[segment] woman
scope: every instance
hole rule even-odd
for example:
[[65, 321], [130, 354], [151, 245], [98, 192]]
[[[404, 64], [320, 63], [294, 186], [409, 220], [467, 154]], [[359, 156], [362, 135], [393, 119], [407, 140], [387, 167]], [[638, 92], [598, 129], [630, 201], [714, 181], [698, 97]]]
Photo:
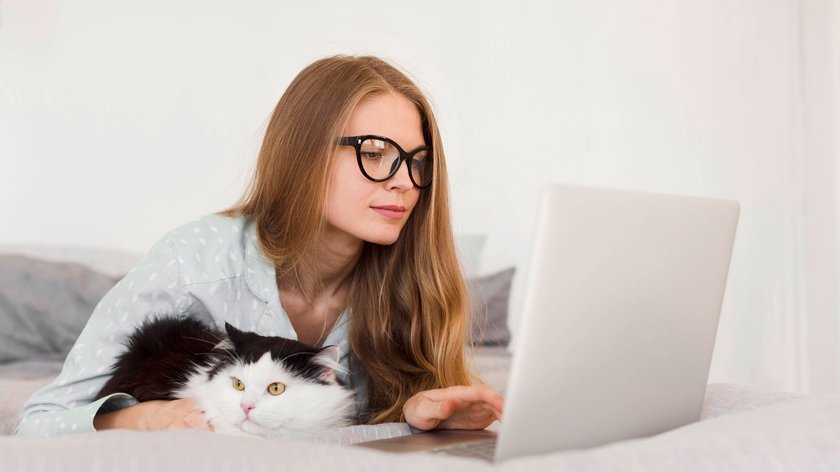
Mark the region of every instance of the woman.
[[425, 97], [403, 73], [377, 58], [337, 56], [316, 61], [299, 73], [277, 104], [267, 129], [252, 184], [236, 206], [177, 228], [164, 237], [141, 262], [102, 299], [71, 352], [58, 379], [28, 400], [17, 434], [42, 434], [122, 428], [151, 430], [185, 428], [211, 429], [192, 400], [138, 402], [126, 394], [116, 394], [91, 402], [128, 333], [151, 313], [197, 313], [222, 326], [225, 321], [262, 334], [289, 337], [313, 345], [339, 344], [361, 407], [357, 421], [371, 423], [405, 421], [419, 429], [445, 428], [482, 429], [501, 416], [502, 398], [485, 385], [473, 382], [464, 355], [468, 323], [468, 300], [456, 256], [449, 216], [447, 178], [443, 149], [434, 116]]

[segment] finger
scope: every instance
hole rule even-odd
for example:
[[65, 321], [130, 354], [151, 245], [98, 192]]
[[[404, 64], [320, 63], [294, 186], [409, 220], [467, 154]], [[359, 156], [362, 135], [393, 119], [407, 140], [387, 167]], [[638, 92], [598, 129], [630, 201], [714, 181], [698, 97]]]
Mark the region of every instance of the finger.
[[157, 411], [168, 414], [170, 421], [170, 429], [197, 428], [202, 428], [202, 425], [206, 423], [204, 416], [204, 412], [200, 410], [191, 407], [187, 408], [179, 407], [176, 404], [176, 407], [163, 406]]
[[450, 399], [458, 401], [461, 407], [474, 403], [487, 403], [501, 413], [504, 402], [503, 398], [491, 388], [485, 384], [478, 384], [469, 386], [459, 386], [433, 390], [426, 392], [429, 398], [438, 401], [442, 401], [446, 399]]
[[498, 393], [486, 384], [479, 384], [474, 386], [480, 398], [488, 404], [500, 414], [504, 407], [504, 398]]
[[487, 427], [495, 421], [495, 416], [491, 411], [480, 409], [478, 410], [471, 410], [467, 412], [460, 412], [445, 420], [441, 421], [438, 427], [445, 429], [483, 429]]
[[501, 396], [488, 386], [484, 384], [477, 384], [473, 385], [461, 385], [453, 387], [441, 388], [426, 392], [430, 398], [437, 400], [442, 400], [445, 398], [457, 398], [466, 401], [474, 402], [479, 401], [487, 401], [491, 404], [497, 397], [501, 399]]
[[471, 419], [478, 421], [484, 421], [488, 420], [492, 422], [499, 418], [499, 412], [493, 408], [486, 404], [475, 404], [465, 411], [465, 415]]
[[445, 419], [451, 416], [457, 408], [454, 401], [450, 399], [436, 400], [424, 399], [419, 405], [418, 412], [423, 416], [427, 418], [439, 420]]
[[467, 428], [472, 429], [476, 427], [483, 428], [502, 416], [500, 413], [487, 403], [467, 403], [452, 399], [438, 402], [438, 413], [433, 416], [453, 427], [453, 425], [463, 425]]
[[451, 413], [447, 412], [447, 407], [440, 402], [421, 396], [416, 399], [410, 406], [406, 413], [406, 420], [417, 429], [428, 430], [436, 428], [442, 420], [448, 417]]
[[499, 409], [491, 405], [489, 406], [490, 412], [491, 410], [493, 414], [496, 419], [501, 419], [502, 413], [503, 412]]
[[464, 406], [456, 399], [445, 399], [436, 403], [437, 405], [437, 414], [435, 417], [442, 420], [451, 417], [455, 412], [464, 408]]
[[205, 418], [202, 412], [193, 411], [184, 416], [184, 422], [193, 428], [197, 429], [210, 430], [209, 424]]

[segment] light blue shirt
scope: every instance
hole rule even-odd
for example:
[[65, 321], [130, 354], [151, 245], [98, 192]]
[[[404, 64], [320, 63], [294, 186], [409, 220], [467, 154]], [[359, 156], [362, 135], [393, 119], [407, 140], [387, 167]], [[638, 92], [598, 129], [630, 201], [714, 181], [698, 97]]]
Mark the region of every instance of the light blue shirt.
[[[273, 264], [265, 257], [257, 242], [256, 225], [244, 217], [233, 218], [210, 214], [168, 232], [136, 266], [102, 298], [65, 360], [62, 370], [53, 382], [36, 392], [24, 405], [21, 422], [14, 434], [24, 436], [44, 436], [95, 431], [92, 420], [96, 414], [118, 410], [138, 403], [136, 399], [126, 393], [116, 393], [95, 401], [95, 396], [111, 376], [111, 368], [116, 358], [126, 348], [123, 344], [131, 332], [150, 316], [191, 313], [223, 329], [225, 321], [243, 331], [252, 331], [265, 336], [279, 336], [297, 340], [297, 334], [280, 303]], [[338, 319], [322, 345], [338, 345], [341, 354], [340, 361], [349, 370], [349, 346], [347, 336], [347, 323], [350, 316], [347, 309]], [[356, 371], [341, 379], [354, 386], [360, 413], [367, 411], [366, 379]]]

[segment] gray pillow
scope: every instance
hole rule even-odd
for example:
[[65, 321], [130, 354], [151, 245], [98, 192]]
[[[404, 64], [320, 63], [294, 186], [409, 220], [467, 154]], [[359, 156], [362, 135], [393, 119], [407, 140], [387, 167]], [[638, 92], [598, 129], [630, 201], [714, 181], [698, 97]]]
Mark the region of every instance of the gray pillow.
[[468, 280], [472, 306], [472, 324], [471, 341], [474, 345], [487, 346], [507, 346], [511, 337], [508, 325], [509, 300], [513, 276], [516, 268], [512, 267], [496, 273]]
[[[18, 255], [0, 254], [0, 363], [22, 360], [40, 359], [63, 360], [72, 347], [99, 301], [122, 278], [109, 276], [77, 263], [47, 261]], [[471, 341], [474, 345], [495, 346], [506, 346], [511, 339], [507, 323], [510, 291], [514, 267], [492, 274], [468, 280], [472, 305]]]
[[0, 363], [24, 359], [42, 359], [63, 360], [71, 349], [97, 304], [119, 279], [99, 273], [85, 266], [75, 263], [48, 261], [10, 254], [1, 254], [0, 259]]

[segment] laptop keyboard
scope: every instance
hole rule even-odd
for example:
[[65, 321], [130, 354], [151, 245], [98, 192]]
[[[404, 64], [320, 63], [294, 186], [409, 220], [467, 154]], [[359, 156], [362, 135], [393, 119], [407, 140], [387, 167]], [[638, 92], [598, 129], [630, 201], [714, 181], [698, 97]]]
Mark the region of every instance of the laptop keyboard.
[[493, 461], [496, 444], [496, 439], [488, 439], [490, 440], [475, 441], [467, 443], [455, 444], [434, 449], [430, 451], [431, 453], [483, 459], [489, 461]]

